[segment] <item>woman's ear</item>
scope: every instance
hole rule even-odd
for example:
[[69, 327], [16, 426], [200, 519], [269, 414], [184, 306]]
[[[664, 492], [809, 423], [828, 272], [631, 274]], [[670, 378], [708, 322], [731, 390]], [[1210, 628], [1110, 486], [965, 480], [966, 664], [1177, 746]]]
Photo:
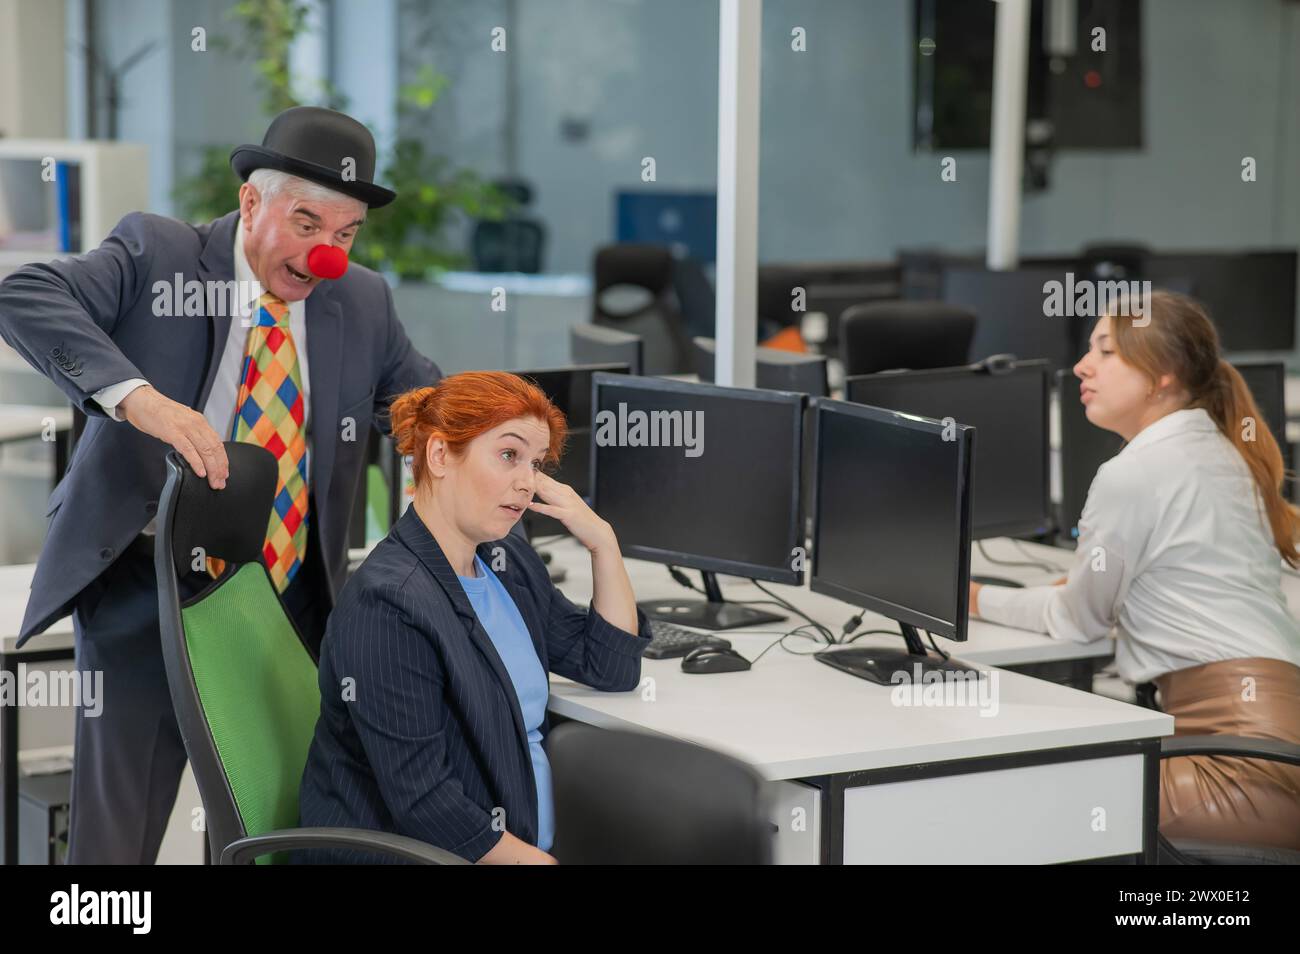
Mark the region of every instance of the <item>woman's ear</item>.
[[447, 460], [447, 445], [445, 440], [436, 436], [429, 439], [426, 446], [426, 465], [430, 475], [439, 478], [445, 476]]

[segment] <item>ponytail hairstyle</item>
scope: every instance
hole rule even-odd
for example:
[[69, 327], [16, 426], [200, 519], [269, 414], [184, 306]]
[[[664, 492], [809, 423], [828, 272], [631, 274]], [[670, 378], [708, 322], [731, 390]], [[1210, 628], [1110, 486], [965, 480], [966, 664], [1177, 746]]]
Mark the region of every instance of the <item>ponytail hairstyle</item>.
[[558, 464], [567, 435], [567, 424], [563, 413], [557, 409], [536, 384], [508, 372], [461, 372], [444, 379], [434, 386], [417, 388], [395, 398], [390, 408], [391, 430], [399, 454], [412, 457], [415, 486], [419, 487], [424, 483], [427, 471], [426, 452], [429, 441], [436, 436], [442, 438], [454, 455], [461, 456], [473, 439], [510, 420], [522, 417], [539, 419], [548, 429], [550, 438], [543, 466], [549, 469]]
[[[1130, 317], [1111, 317], [1111, 337], [1123, 361], [1144, 373], [1155, 387], [1163, 373], [1172, 374], [1190, 394], [1188, 408], [1203, 408], [1244, 459], [1252, 473], [1278, 553], [1294, 569], [1300, 562], [1296, 541], [1300, 533], [1300, 512], [1281, 496], [1285, 472], [1281, 450], [1240, 373], [1221, 356], [1217, 330], [1200, 304], [1189, 296], [1159, 289], [1149, 296], [1146, 326], [1134, 326]], [[1248, 420], [1253, 422], [1253, 440], [1244, 437]]]

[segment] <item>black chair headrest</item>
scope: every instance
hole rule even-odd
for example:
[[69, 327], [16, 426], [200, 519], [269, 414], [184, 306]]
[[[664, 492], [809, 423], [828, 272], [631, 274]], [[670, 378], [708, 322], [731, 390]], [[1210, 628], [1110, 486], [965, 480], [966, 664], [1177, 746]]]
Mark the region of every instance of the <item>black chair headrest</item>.
[[642, 243], [620, 243], [602, 247], [595, 253], [594, 268], [595, 286], [593, 290], [596, 295], [614, 285], [632, 285], [645, 289], [655, 296], [662, 294], [670, 287], [673, 273], [673, 259], [670, 251], [666, 246]]
[[171, 528], [171, 552], [178, 575], [183, 576], [193, 571], [196, 547], [201, 547], [205, 556], [216, 557], [236, 565], [261, 559], [278, 477], [278, 462], [269, 450], [251, 443], [227, 441], [224, 445], [230, 469], [226, 485], [221, 491], [212, 489], [206, 478], [199, 478], [177, 451], [171, 451], [167, 456], [169, 471], [179, 479], [174, 505]]

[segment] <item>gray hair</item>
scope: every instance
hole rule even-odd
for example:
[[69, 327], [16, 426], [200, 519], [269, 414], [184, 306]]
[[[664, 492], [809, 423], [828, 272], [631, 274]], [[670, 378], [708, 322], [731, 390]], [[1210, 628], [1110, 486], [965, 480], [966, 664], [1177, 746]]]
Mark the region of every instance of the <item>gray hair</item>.
[[250, 173], [246, 181], [257, 190], [263, 201], [268, 201], [283, 190], [299, 198], [331, 203], [344, 202], [353, 202], [365, 209], [365, 203], [361, 200], [329, 188], [325, 186], [283, 171], [269, 168], [259, 168]]

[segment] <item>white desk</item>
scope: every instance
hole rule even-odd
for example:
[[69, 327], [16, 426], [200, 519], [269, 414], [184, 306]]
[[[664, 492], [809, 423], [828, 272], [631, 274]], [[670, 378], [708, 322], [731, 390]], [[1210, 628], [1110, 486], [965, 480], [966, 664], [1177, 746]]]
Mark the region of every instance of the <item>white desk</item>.
[[[34, 564], [0, 566], [0, 671], [17, 687], [19, 664], [74, 659], [74, 641], [71, 616], [56, 621], [45, 633], [34, 637], [20, 649], [16, 646], [35, 568]], [[0, 863], [12, 865], [17, 863], [18, 735], [20, 705], [0, 705], [0, 844]]]
[[[901, 706], [893, 691], [774, 647], [747, 672], [710, 675], [683, 674], [679, 660], [644, 660], [639, 690], [605, 694], [560, 678], [552, 679], [550, 711], [594, 725], [653, 732], [697, 743], [741, 758], [773, 783], [778, 860], [810, 862], [1043, 863], [1134, 856], [1153, 861], [1158, 807], [1158, 740], [1173, 733], [1173, 717], [1005, 670], [991, 670], [984, 716], [979, 705]], [[985, 668], [1006, 660], [1032, 661], [1109, 654], [1108, 641], [1080, 646], [977, 622], [967, 643], [943, 642], [954, 656]], [[591, 593], [590, 561], [574, 541], [566, 539], [546, 547], [569, 575], [560, 586], [575, 602], [586, 603]], [[847, 605], [796, 587], [771, 587], [835, 632], [854, 611]], [[662, 566], [629, 559], [628, 567], [638, 599], [682, 594]], [[762, 626], [763, 634], [732, 630], [722, 634], [750, 659], [793, 623]], [[720, 579], [724, 597], [759, 600], [764, 595], [745, 581]], [[1059, 573], [1001, 566], [1002, 575], [1035, 574], [1045, 582]], [[994, 540], [993, 556], [1018, 559], [1011, 543]], [[800, 652], [816, 649], [813, 641], [794, 638], [786, 642]], [[867, 614], [862, 628], [884, 625], [883, 619]], [[901, 647], [901, 638], [872, 636], [868, 638]], [[1063, 563], [1070, 553], [1044, 548]]]

